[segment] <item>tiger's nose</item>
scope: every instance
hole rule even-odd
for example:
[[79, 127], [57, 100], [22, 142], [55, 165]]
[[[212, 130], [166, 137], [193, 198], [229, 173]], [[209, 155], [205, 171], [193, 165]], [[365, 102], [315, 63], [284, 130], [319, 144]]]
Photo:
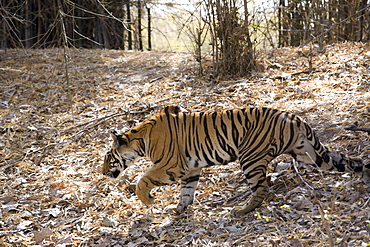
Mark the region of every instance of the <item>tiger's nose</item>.
[[103, 173], [103, 174], [113, 178], [117, 178], [119, 176], [120, 172], [121, 171], [117, 169], [113, 171], [109, 171], [105, 173]]

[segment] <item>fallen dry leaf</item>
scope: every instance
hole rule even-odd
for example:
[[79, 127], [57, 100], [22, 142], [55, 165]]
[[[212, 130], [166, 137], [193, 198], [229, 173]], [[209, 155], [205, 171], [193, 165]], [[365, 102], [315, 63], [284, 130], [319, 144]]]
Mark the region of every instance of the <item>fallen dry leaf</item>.
[[37, 243], [39, 243], [48, 238], [52, 235], [53, 235], [53, 232], [48, 228], [43, 228], [42, 230], [38, 232], [39, 231], [33, 231], [34, 236], [36, 244]]

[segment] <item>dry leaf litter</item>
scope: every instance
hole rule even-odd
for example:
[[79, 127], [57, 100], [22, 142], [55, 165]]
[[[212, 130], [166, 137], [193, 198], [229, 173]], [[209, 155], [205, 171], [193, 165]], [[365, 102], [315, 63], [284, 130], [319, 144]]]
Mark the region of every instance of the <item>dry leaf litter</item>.
[[3, 50], [0, 59], [0, 187], [0, 242], [2, 246], [186, 246], [328, 246], [332, 244], [340, 246], [370, 246], [370, 230], [369, 193], [359, 174], [318, 171], [307, 165], [298, 164], [299, 176], [294, 170], [291, 157], [281, 156], [270, 167], [271, 193], [262, 205], [242, 219], [233, 219], [229, 213], [232, 207], [249, 198], [250, 191], [236, 163], [204, 169], [193, 205], [182, 215], [175, 215], [172, 210], [178, 199], [179, 188], [176, 184], [155, 189], [156, 203], [146, 208], [132, 192], [132, 186], [151, 164], [145, 158], [129, 169], [117, 180], [108, 179], [100, 173], [103, 157], [109, 146], [108, 130], [113, 128], [123, 131], [143, 121], [166, 105], [179, 104], [189, 109], [203, 111], [252, 106], [266, 106], [294, 112], [305, 118], [317, 131], [323, 143], [334, 149], [363, 158], [368, 164], [370, 159], [369, 136], [363, 132], [345, 131], [345, 127], [357, 121], [360, 126], [369, 127], [370, 113], [370, 46], [357, 43], [344, 43], [326, 47], [325, 52], [314, 49], [284, 48], [258, 53], [259, 70], [248, 79], [220, 80], [197, 77], [198, 65], [190, 54], [99, 50], [69, 49], [66, 58], [62, 49], [36, 50]]

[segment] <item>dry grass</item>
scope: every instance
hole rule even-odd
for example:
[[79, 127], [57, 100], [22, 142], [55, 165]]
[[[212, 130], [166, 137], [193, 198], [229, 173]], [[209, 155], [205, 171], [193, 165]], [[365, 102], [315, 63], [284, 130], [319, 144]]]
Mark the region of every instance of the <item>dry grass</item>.
[[[198, 188], [195, 203], [185, 214], [176, 217], [171, 211], [178, 197], [179, 187], [175, 185], [159, 188], [154, 192], [158, 199], [152, 207], [144, 207], [130, 189], [130, 185], [151, 165], [144, 159], [126, 171], [120, 180], [111, 180], [100, 174], [100, 164], [109, 144], [106, 132], [109, 128], [125, 129], [142, 121], [165, 105], [180, 104], [190, 109], [205, 110], [251, 106], [268, 106], [296, 112], [315, 127], [323, 142], [334, 149], [370, 160], [369, 138], [365, 133], [344, 131], [344, 127], [356, 121], [362, 126], [369, 127], [370, 111], [370, 48], [361, 44], [345, 43], [328, 47], [324, 53], [313, 52], [313, 72], [293, 75], [288, 73], [307, 70], [309, 51], [289, 48], [259, 53], [259, 65], [265, 69], [248, 79], [221, 81], [216, 84], [194, 76], [196, 64], [188, 54], [91, 50], [70, 50], [69, 82], [66, 81], [62, 50], [10, 50], [1, 54], [0, 67], [0, 131], [1, 135], [0, 148], [0, 243], [5, 246], [230, 246], [328, 246], [332, 243], [339, 246], [366, 246], [370, 243], [369, 192], [358, 174], [345, 174], [333, 172], [318, 172], [306, 166], [299, 167], [300, 177], [292, 170], [290, 157], [280, 157], [275, 163], [276, 170], [272, 172], [271, 193], [262, 206], [242, 219], [233, 219], [228, 212], [249, 191], [236, 163], [205, 169]], [[300, 178], [317, 190], [312, 191]]]

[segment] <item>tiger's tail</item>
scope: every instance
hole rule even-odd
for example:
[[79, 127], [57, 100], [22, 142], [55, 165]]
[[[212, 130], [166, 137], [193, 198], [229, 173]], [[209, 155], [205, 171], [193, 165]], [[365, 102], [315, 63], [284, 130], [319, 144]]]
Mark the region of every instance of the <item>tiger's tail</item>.
[[329, 149], [322, 144], [313, 130], [307, 123], [303, 123], [303, 130], [299, 139], [296, 145], [291, 153], [294, 158], [300, 161], [311, 164], [324, 170], [336, 170], [341, 172], [348, 171], [361, 172], [365, 171], [369, 172], [370, 164], [365, 165], [362, 159], [348, 156], [342, 153], [337, 152]]

